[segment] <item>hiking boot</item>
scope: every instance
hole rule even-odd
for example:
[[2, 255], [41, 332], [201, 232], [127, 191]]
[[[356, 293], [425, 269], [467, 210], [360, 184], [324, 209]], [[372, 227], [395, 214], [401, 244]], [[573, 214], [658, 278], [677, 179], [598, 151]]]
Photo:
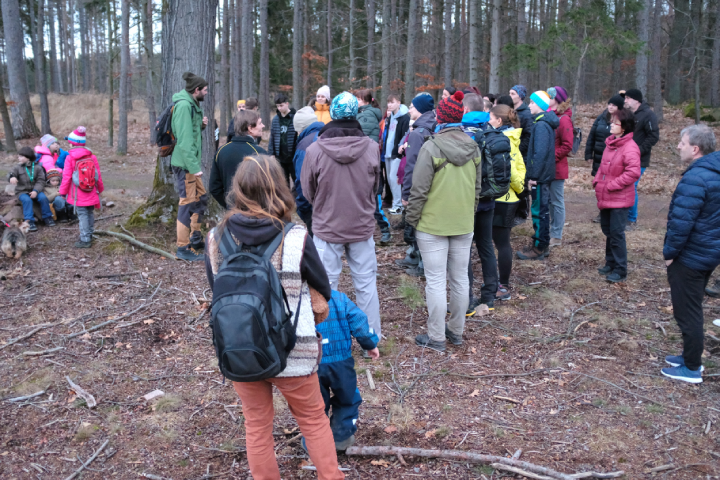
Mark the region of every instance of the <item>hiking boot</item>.
[[594, 223], [601, 223], [601, 215], [599, 214], [598, 213], [597, 217], [593, 218], [592, 221]]
[[34, 220], [29, 220], [31, 221], [28, 221], [29, 228], [28, 229], [29, 232], [36, 232], [38, 229], [36, 224]]
[[53, 227], [57, 225], [56, 224], [52, 217], [50, 217], [44, 220], [45, 225], [49, 227]]
[[462, 335], [457, 335], [453, 333], [449, 330], [447, 326], [445, 328], [445, 336], [448, 341], [454, 345], [458, 346], [463, 344]]
[[200, 236], [196, 238], [191, 238], [189, 247], [195, 250], [200, 250], [205, 248], [205, 243], [202, 237]]
[[607, 265], [605, 265], [597, 270], [600, 275], [606, 276], [610, 274], [612, 272], [613, 268]]
[[511, 300], [510, 286], [508, 285], [504, 285], [500, 284], [499, 283], [498, 288], [496, 295], [496, 300]]
[[527, 252], [520, 251], [516, 252], [516, 256], [521, 260], [543, 260], [549, 256], [549, 248], [541, 249], [537, 247], [533, 247]]
[[629, 219], [626, 223], [626, 231], [634, 231], [637, 227], [637, 222], [635, 221], [629, 221]]
[[402, 259], [395, 260], [395, 264], [402, 267], [415, 267], [419, 264], [420, 260], [417, 256], [412, 256], [408, 254]]
[[90, 241], [84, 242], [86, 241], [79, 240], [74, 244], [74, 248], [91, 248], [92, 244], [92, 242]]
[[390, 232], [389, 228], [385, 228], [381, 230], [382, 235], [380, 241], [380, 245], [388, 245], [392, 240], [391, 232]]
[[706, 295], [710, 296], [711, 297], [716, 298], [720, 297], [720, 279], [716, 279], [713, 285], [711, 286], [706, 286], [705, 291]]
[[625, 282], [627, 276], [622, 276], [619, 274], [614, 272], [606, 276], [606, 280], [611, 283], [618, 283]]
[[196, 250], [189, 246], [182, 247], [178, 247], [176, 253], [176, 257], [182, 260], [191, 261], [204, 261], [205, 257], [204, 255], [197, 252]]
[[[666, 356], [665, 358], [665, 362], [670, 365], [674, 367], [682, 366], [686, 366], [685, 365], [684, 357], [681, 355], [677, 356]], [[704, 366], [701, 365], [700, 369], [700, 373], [704, 371]]]
[[446, 346], [445, 342], [437, 341], [430, 340], [428, 334], [421, 334], [416, 337], [415, 342], [417, 346], [426, 347], [435, 350], [439, 352], [446, 352]]
[[355, 435], [351, 435], [350, 437], [342, 441], [336, 441], [335, 444], [336, 451], [343, 452], [346, 450], [355, 443]]
[[562, 240], [558, 238], [551, 238], [549, 244], [549, 248], [557, 247], [562, 246]]
[[424, 278], [425, 276], [424, 272], [424, 268], [418, 265], [418, 266], [406, 269], [405, 272], [408, 275], [419, 278]]
[[473, 297], [469, 303], [468, 308], [465, 315], [466, 317], [470, 317], [474, 316], [477, 311], [477, 307], [481, 302], [479, 298]]
[[684, 365], [679, 366], [675, 367], [664, 368], [660, 370], [663, 375], [673, 379], [682, 381], [690, 383], [698, 384], [703, 382], [701, 374], [701, 369], [695, 370], [696, 371], [691, 370]]
[[494, 311], [494, 300], [490, 300], [486, 302], [482, 302], [478, 305], [485, 305], [487, 306], [489, 311]]

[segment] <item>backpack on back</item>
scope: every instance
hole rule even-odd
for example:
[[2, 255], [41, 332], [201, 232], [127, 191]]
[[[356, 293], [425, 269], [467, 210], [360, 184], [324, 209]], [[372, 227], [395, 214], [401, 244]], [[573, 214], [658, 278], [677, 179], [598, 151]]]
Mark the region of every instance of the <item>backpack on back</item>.
[[498, 130], [493, 129], [489, 129], [481, 132], [477, 132], [474, 137], [479, 147], [482, 158], [482, 174], [480, 199], [496, 199], [506, 195], [510, 188], [511, 170], [511, 147], [509, 139], [505, 134]]
[[[156, 124], [155, 133], [156, 144], [158, 148], [159, 157], [166, 157], [171, 155], [177, 142], [172, 130], [172, 118], [174, 109], [178, 102], [174, 102], [164, 109], [159, 118]], [[194, 109], [191, 108], [191, 120], [194, 116]]]
[[92, 192], [96, 187], [99, 177], [95, 164], [91, 156], [87, 156], [81, 158], [76, 161], [72, 177], [73, 184], [79, 189], [85, 192]]
[[573, 138], [572, 155], [576, 154], [580, 147], [580, 145], [582, 141], [582, 129], [579, 127], [575, 127], [573, 130]]
[[213, 341], [221, 372], [227, 379], [237, 382], [253, 382], [275, 377], [286, 368], [288, 354], [295, 347], [297, 322], [300, 309], [299, 303], [295, 315], [291, 311], [277, 272], [270, 259], [294, 224], [289, 222], [274, 239], [262, 245], [250, 247], [236, 244], [227, 227], [218, 241], [224, 260], [218, 271], [214, 282], [211, 321]]

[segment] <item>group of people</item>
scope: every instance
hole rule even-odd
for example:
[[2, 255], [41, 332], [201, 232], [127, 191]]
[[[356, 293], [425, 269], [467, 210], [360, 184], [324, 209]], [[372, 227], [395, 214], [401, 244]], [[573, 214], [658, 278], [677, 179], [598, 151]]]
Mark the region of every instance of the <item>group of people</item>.
[[[332, 450], [343, 450], [354, 442], [360, 397], [351, 352], [351, 339], [355, 336], [367, 358], [379, 358], [377, 344], [383, 340], [376, 281], [375, 224], [380, 225], [380, 244], [391, 242], [390, 224], [384, 210], [400, 215], [408, 255], [396, 263], [426, 278], [427, 332], [416, 336], [415, 344], [442, 352], [448, 343], [462, 346], [465, 320], [481, 304], [492, 310], [496, 301], [510, 299], [513, 256], [526, 261], [547, 259], [551, 247], [561, 246], [565, 219], [564, 188], [574, 136], [570, 96], [561, 85], [529, 93], [523, 85], [515, 85], [505, 96], [483, 97], [476, 87], [458, 91], [447, 87], [437, 103], [429, 93], [421, 93], [402, 106], [399, 96], [389, 95], [385, 115], [370, 89], [332, 95], [324, 85], [309, 105], [295, 111], [282, 93], [275, 98], [278, 115], [273, 118], [267, 151], [258, 145], [264, 126], [250, 98], [239, 106], [232, 123], [232, 139], [218, 150], [210, 174], [210, 193], [227, 211], [221, 224], [208, 233], [204, 257], [190, 244], [199, 230], [199, 215], [206, 201], [199, 176], [200, 131], [207, 122], [197, 111], [208, 86], [200, 77], [186, 74], [187, 114], [172, 119], [192, 123], [194, 149], [174, 151], [173, 158], [181, 193], [178, 227], [179, 258], [205, 261], [208, 279], [212, 287], [233, 249], [257, 249], [280, 237], [284, 243], [271, 258], [296, 318], [297, 339], [281, 374], [260, 381], [233, 383], [245, 409], [249, 466], [255, 478], [280, 478], [272, 444], [272, 386], [277, 387], [287, 400], [303, 434], [302, 444], [317, 467], [319, 478], [343, 478]], [[673, 197], [664, 249], [676, 318], [683, 333], [683, 355], [666, 357], [671, 367], [661, 370], [665, 376], [691, 382], [701, 381], [702, 325], [702, 292], [712, 271], [720, 262], [720, 254], [706, 247], [720, 243], [720, 160], [710, 128], [698, 126], [683, 130], [679, 147], [681, 159], [693, 161]], [[638, 90], [629, 90], [612, 97], [590, 132], [585, 158], [592, 163], [602, 231], [607, 236], [605, 262], [598, 271], [610, 282], [623, 282], [627, 275], [626, 226], [637, 221], [637, 185], [657, 138], [657, 121]], [[514, 253], [510, 241], [510, 229], [532, 216], [534, 234], [529, 247]], [[343, 256], [347, 259], [355, 291], [356, 305], [338, 290]], [[474, 296], [471, 251], [474, 238], [484, 276], [479, 299]], [[290, 224], [295, 210], [305, 226]], [[227, 229], [235, 245], [222, 244]]]
[[56, 227], [56, 220], [63, 222], [77, 218], [79, 222], [79, 240], [73, 245], [77, 248], [91, 248], [94, 225], [94, 210], [101, 207], [100, 195], [104, 188], [97, 158], [86, 146], [86, 128], [80, 126], [64, 138], [71, 147], [67, 151], [63, 150], [54, 136], [47, 134], [40, 139], [40, 144], [34, 148], [24, 147], [19, 149], [17, 163], [9, 172], [7, 178], [14, 191], [14, 195], [22, 206], [22, 214], [24, 221], [28, 223], [28, 232], [34, 232], [38, 230], [36, 219], [40, 219], [47, 227]]

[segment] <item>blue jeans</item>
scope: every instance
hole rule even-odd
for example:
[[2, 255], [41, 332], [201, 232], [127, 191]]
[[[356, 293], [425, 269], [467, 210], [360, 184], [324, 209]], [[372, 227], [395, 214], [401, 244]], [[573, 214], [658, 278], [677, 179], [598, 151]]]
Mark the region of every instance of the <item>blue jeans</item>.
[[357, 431], [356, 423], [359, 415], [359, 408], [362, 402], [362, 398], [357, 387], [357, 380], [354, 368], [354, 358], [350, 358], [336, 362], [319, 365], [317, 372], [322, 396], [325, 404], [325, 411], [328, 415], [332, 406], [332, 412], [330, 416], [330, 425], [335, 442], [344, 441]]
[[29, 194], [25, 193], [20, 194], [19, 198], [22, 204], [23, 214], [24, 220], [34, 221], [33, 202], [38, 202], [41, 208], [42, 218], [45, 219], [52, 218], [52, 213], [50, 209], [48, 200], [44, 193], [39, 192], [34, 200], [32, 199]]
[[641, 168], [641, 175], [635, 183], [635, 201], [634, 206], [630, 207], [628, 215], [628, 221], [633, 222], [637, 222], [638, 212], [638, 201], [639, 201], [637, 189], [638, 184], [640, 180], [646, 169], [647, 168]]
[[60, 211], [66, 208], [66, 199], [62, 197], [58, 195], [59, 196], [56, 196], [52, 203], [55, 210], [56, 214]]

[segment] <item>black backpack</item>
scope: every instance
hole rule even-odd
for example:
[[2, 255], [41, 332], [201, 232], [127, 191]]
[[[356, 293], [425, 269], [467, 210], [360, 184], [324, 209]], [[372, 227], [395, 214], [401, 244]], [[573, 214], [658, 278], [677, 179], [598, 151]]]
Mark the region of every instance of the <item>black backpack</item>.
[[296, 330], [300, 306], [295, 314], [291, 311], [277, 272], [270, 260], [285, 236], [295, 224], [290, 223], [271, 241], [259, 246], [250, 247], [236, 244], [227, 226], [218, 244], [224, 259], [214, 280], [211, 320], [213, 342], [222, 374], [229, 380], [237, 382], [253, 382], [275, 377], [285, 369], [288, 355], [296, 344]]
[[[166, 157], [172, 154], [173, 151], [176, 144], [176, 139], [172, 130], [172, 117], [175, 105], [179, 102], [174, 102], [162, 112], [156, 124], [155, 131], [155, 138], [156, 144], [159, 149], [158, 153], [160, 157]], [[194, 109], [191, 109], [191, 120], [194, 116]]]
[[509, 139], [505, 134], [498, 130], [494, 129], [490, 129], [475, 133], [475, 139], [479, 147], [482, 158], [482, 178], [480, 198], [485, 199], [496, 199], [506, 195], [509, 190], [511, 175], [511, 147]]
[[572, 155], [576, 154], [580, 147], [582, 140], [583, 136], [582, 135], [582, 129], [579, 127], [574, 127], [573, 132], [573, 140]]

